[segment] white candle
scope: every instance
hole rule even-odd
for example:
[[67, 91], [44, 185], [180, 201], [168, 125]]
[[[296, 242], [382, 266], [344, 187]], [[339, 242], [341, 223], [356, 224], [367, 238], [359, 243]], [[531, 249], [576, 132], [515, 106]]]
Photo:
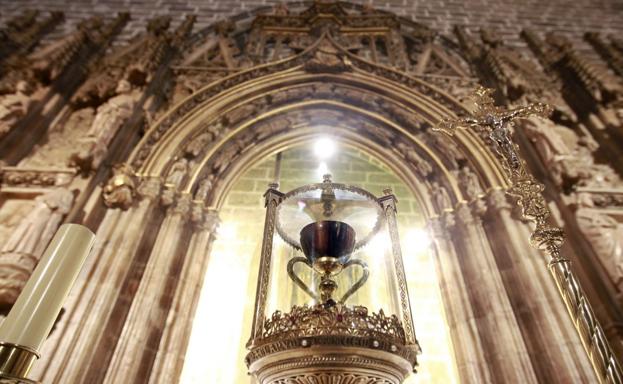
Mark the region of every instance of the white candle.
[[49, 333], [60, 311], [62, 304], [68, 293], [93, 245], [95, 236], [88, 228], [77, 224], [64, 224], [59, 228], [7, 317], [0, 326], [0, 341], [24, 346], [38, 351]]

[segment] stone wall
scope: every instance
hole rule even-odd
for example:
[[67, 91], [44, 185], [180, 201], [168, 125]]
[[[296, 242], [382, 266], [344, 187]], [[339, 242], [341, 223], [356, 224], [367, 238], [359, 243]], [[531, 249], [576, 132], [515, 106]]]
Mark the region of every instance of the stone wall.
[[[530, 227], [520, 223], [505, 196], [503, 171], [491, 152], [471, 131], [450, 139], [432, 130], [439, 120], [466, 113], [462, 101], [478, 82], [496, 89], [496, 103], [509, 107], [539, 101], [557, 107], [551, 120], [528, 120], [517, 123], [514, 135], [531, 170], [546, 186], [546, 192], [569, 236], [564, 253], [572, 262], [602, 325], [616, 352], [623, 357], [623, 277], [620, 234], [623, 227], [623, 163], [617, 160], [623, 152], [623, 81], [623, 43], [605, 35], [620, 36], [621, 12], [615, 4], [562, 3], [504, 4], [447, 3], [372, 3], [373, 7], [392, 10], [428, 25], [431, 29], [356, 5], [313, 4], [306, 12], [301, 4], [275, 8], [273, 14], [251, 17], [256, 10], [270, 11], [268, 5], [206, 2], [195, 6], [164, 3], [1, 3], [4, 22], [33, 6], [44, 11], [32, 25], [32, 12], [0, 30], [1, 80], [0, 159], [0, 236], [12, 236], [0, 250], [1, 272], [34, 267], [16, 256], [27, 254], [34, 261], [59, 221], [84, 223], [97, 232], [99, 242], [65, 306], [66, 311], [32, 376], [46, 383], [101, 382], [175, 382], [181, 371], [200, 287], [223, 297], [220, 283], [241, 269], [225, 263], [230, 270], [220, 274], [206, 264], [220, 259], [218, 246], [210, 252], [217, 216], [233, 215], [254, 229], [262, 219], [248, 219], [223, 206], [225, 187], [273, 151], [299, 144], [301, 140], [328, 133], [383, 160], [415, 194], [435, 236], [434, 258], [461, 382], [595, 382], [576, 334], [539, 253], [528, 246]], [[422, 222], [414, 198], [376, 162], [360, 154], [334, 170], [336, 179], [366, 186], [376, 193], [389, 184], [398, 192], [400, 217]], [[255, 178], [243, 178], [226, 203], [262, 215], [261, 193], [272, 173], [268, 163]], [[283, 171], [284, 190], [318, 179], [315, 164], [299, 153]], [[28, 274], [0, 277], [0, 286], [12, 288], [3, 298], [8, 309]], [[599, 67], [591, 66], [596, 51], [584, 45], [583, 32], [601, 31]], [[530, 26], [530, 52], [518, 56], [519, 31]], [[60, 15], [51, 10], [64, 10], [68, 21], [47, 34]], [[250, 278], [235, 288], [252, 295], [255, 288]], [[237, 14], [232, 20], [205, 31], [207, 24]], [[370, 25], [385, 34], [381, 40], [370, 37]], [[570, 312], [586, 314], [582, 298]], [[112, 20], [118, 11], [130, 11], [133, 18], [127, 26], [125, 13]], [[250, 242], [244, 253], [258, 253], [257, 244]], [[243, 341], [248, 323], [235, 334]], [[169, 29], [167, 18], [153, 15], [171, 15], [174, 29]], [[356, 159], [374, 165], [358, 169]], [[593, 329], [593, 318], [578, 318]], [[252, 264], [248, 259], [240, 267], [257, 270]], [[451, 27], [466, 24], [471, 33]], [[435, 30], [450, 38], [433, 38]], [[234, 234], [221, 229], [221, 239]], [[32, 215], [24, 213], [36, 202]]]
[[[582, 36], [585, 32], [598, 31], [607, 34], [621, 35], [623, 31], [623, 5], [620, 1], [604, 0], [599, 1], [583, 0], [576, 1], [562, 0], [549, 1], [529, 0], [524, 1], [502, 0], [487, 1], [483, 0], [437, 0], [433, 1], [417, 0], [374, 0], [370, 1], [352, 1], [356, 3], [369, 4], [376, 8], [392, 12], [430, 27], [444, 34], [450, 34], [453, 25], [466, 25], [471, 31], [487, 26], [497, 28], [507, 44], [524, 45], [518, 34], [524, 28], [532, 28], [542, 31], [555, 31], [568, 35], [585, 49], [590, 50], [582, 41]], [[230, 0], [90, 0], [69, 0], [60, 2], [56, 0], [0, 0], [1, 14], [0, 21], [4, 21], [24, 9], [38, 9], [42, 11], [65, 11], [66, 19], [64, 26], [57, 29], [59, 34], [72, 29], [77, 22], [87, 17], [99, 14], [109, 18], [115, 12], [126, 11], [131, 12], [132, 18], [120, 38], [124, 40], [141, 31], [147, 20], [157, 15], [167, 14], [172, 17], [174, 26], [181, 22], [185, 14], [193, 14], [198, 17], [193, 30], [198, 31], [216, 21], [235, 15], [265, 9], [282, 2], [273, 0], [252, 1]]]

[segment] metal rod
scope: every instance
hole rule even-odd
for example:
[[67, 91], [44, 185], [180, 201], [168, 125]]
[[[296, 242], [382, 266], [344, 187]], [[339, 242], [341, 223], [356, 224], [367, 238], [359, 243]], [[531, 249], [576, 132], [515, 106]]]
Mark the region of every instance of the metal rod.
[[261, 251], [261, 255], [256, 293], [255, 305], [255, 309], [251, 336], [247, 344], [247, 348], [252, 348], [255, 344], [262, 336], [263, 325], [265, 317], [265, 311], [269, 285], [273, 243], [274, 232], [275, 228], [277, 207], [283, 198], [283, 194], [276, 189], [277, 185], [271, 183], [267, 191], [264, 196], [265, 200], [266, 213], [264, 227], [264, 233]]
[[273, 176], [273, 183], [277, 185], [281, 184], [280, 183], [281, 165], [282, 161], [282, 152], [278, 152], [276, 155]]
[[560, 252], [564, 237], [563, 229], [548, 224], [549, 208], [543, 194], [544, 187], [528, 172], [524, 161], [519, 157], [517, 145], [513, 142], [511, 133], [506, 124], [517, 118], [532, 116], [547, 117], [551, 112], [551, 107], [543, 104], [534, 104], [510, 110], [505, 110], [495, 106], [491, 95], [493, 90], [480, 87], [475, 91], [473, 99], [477, 106], [477, 110], [473, 116], [452, 120], [444, 120], [433, 129], [452, 135], [457, 128], [472, 128], [489, 137], [493, 152], [497, 154], [506, 172], [506, 178], [510, 186], [508, 193], [517, 197], [524, 217], [537, 223], [530, 240], [532, 245], [545, 251], [549, 258], [548, 267], [556, 283], [562, 299], [565, 304], [600, 383], [623, 384], [623, 371], [608, 342], [602, 327], [597, 319], [576, 275], [571, 268], [570, 261], [561, 256]]
[[391, 189], [384, 189], [384, 196], [378, 199], [383, 209], [387, 223], [392, 246], [392, 258], [397, 279], [403, 324], [405, 330], [406, 342], [407, 345], [415, 345], [419, 351], [419, 345], [416, 338], [414, 329], [411, 306], [410, 304], [406, 276], [403, 262], [397, 223], [396, 216], [397, 207], [396, 206], [396, 198], [392, 193]]

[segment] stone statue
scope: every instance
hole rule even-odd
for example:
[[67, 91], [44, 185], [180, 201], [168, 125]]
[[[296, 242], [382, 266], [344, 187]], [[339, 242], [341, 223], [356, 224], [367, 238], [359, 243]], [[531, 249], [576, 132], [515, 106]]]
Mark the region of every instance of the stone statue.
[[478, 177], [475, 173], [470, 170], [468, 166], [463, 166], [460, 170], [458, 174], [458, 181], [464, 192], [467, 199], [471, 201], [477, 199], [482, 191]]
[[72, 163], [86, 170], [97, 168], [103, 160], [108, 150], [108, 146], [121, 126], [123, 125], [132, 114], [134, 107], [141, 95], [140, 91], [132, 88], [131, 84], [126, 80], [120, 80], [116, 89], [117, 95], [111, 98], [97, 109], [97, 113], [89, 130], [83, 140], [84, 148], [72, 155]]
[[523, 126], [524, 131], [535, 147], [544, 164], [549, 170], [557, 185], [562, 185], [563, 181], [563, 176], [567, 173], [565, 169], [564, 159], [570, 155], [577, 144], [578, 136], [571, 130], [555, 124], [549, 120], [537, 120], [528, 118]]
[[189, 161], [185, 158], [180, 158], [172, 165], [167, 176], [165, 180], [164, 187], [161, 198], [161, 203], [165, 206], [171, 205], [174, 201], [176, 193], [182, 182], [184, 178], [188, 172], [190, 167]]
[[214, 174], [219, 175], [223, 173], [231, 164], [232, 160], [236, 158], [240, 153], [244, 146], [241, 145], [242, 141], [236, 140], [235, 142], [225, 148], [218, 156], [214, 161], [213, 168]]
[[275, 135], [280, 132], [285, 130], [291, 127], [291, 123], [289, 119], [285, 118], [278, 118], [260, 126], [256, 133], [255, 140], [260, 141]]
[[577, 135], [572, 131], [566, 128], [559, 126], [548, 120], [542, 120], [528, 119], [524, 127], [524, 131], [535, 146], [546, 166], [555, 161], [558, 161], [562, 155], [568, 155], [572, 150], [575, 143], [568, 144], [565, 140], [564, 136], [568, 136], [570, 140], [577, 142]]
[[0, 251], [0, 307], [12, 306], [49, 242], [61, 223], [63, 218], [70, 211], [75, 195], [69, 190], [62, 188], [58, 188], [36, 197], [34, 206], [12, 232]]
[[72, 154], [79, 146], [80, 141], [90, 126], [93, 120], [95, 111], [90, 107], [74, 110], [65, 121], [61, 121], [57, 124], [52, 124], [48, 130], [45, 142], [36, 146], [36, 150], [32, 151], [30, 154], [20, 161], [19, 166], [32, 167], [47, 167], [66, 168]]
[[165, 180], [165, 186], [172, 186], [177, 189], [181, 184], [182, 181], [189, 169], [189, 161], [185, 158], [180, 158], [172, 165], [167, 176]]
[[[560, 162], [555, 163], [555, 165], [560, 165], [561, 171], [579, 186], [592, 187], [621, 187], [621, 182], [620, 177], [609, 165], [601, 164], [595, 164], [593, 153], [595, 149], [595, 144], [590, 140], [582, 138], [578, 142], [578, 144], [570, 154], [561, 157]], [[550, 171], [557, 174], [556, 167], [550, 167]]]
[[194, 200], [198, 200], [203, 201], [205, 200], [212, 189], [213, 187], [215, 177], [213, 174], [209, 174], [208, 176], [201, 181], [197, 190], [195, 194], [195, 196]]
[[445, 188], [440, 185], [437, 181], [433, 181], [431, 187], [431, 194], [433, 198], [434, 202], [439, 213], [440, 213], [447, 209], [452, 209], [452, 204], [450, 198]]
[[186, 146], [184, 150], [186, 154], [194, 158], [198, 156], [214, 138], [214, 135], [210, 132], [204, 132], [195, 138]]
[[575, 213], [576, 219], [581, 231], [584, 235], [605, 267], [608, 273], [617, 285], [623, 276], [623, 224], [607, 214], [600, 213], [595, 207], [591, 196], [587, 193], [580, 193], [577, 197], [577, 203], [578, 207]]
[[401, 155], [404, 157], [406, 161], [414, 167], [422, 177], [428, 176], [433, 170], [431, 165], [427, 162], [420, 158], [413, 147], [403, 142], [400, 142], [395, 145]]
[[3, 96], [0, 100], [0, 138], [7, 134], [18, 120], [26, 114], [31, 103], [30, 90], [27, 82], [23, 81], [19, 81], [17, 84], [15, 93]]

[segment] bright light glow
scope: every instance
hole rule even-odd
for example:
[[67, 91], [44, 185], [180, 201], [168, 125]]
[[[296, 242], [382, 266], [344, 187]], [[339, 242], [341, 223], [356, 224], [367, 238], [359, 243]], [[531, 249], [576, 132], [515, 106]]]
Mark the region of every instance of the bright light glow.
[[297, 203], [299, 211], [303, 211], [306, 207], [306, 203], [303, 201], [298, 201]]
[[326, 163], [325, 162], [321, 162], [319, 165], [319, 166], [316, 171], [319, 178], [320, 178], [326, 174], [329, 174], [330, 172], [330, 171]]
[[337, 147], [335, 141], [326, 137], [324, 137], [317, 140], [314, 145], [314, 153], [318, 158], [323, 159], [327, 159], [331, 157], [336, 151]]
[[366, 247], [371, 256], [377, 259], [381, 260], [384, 255], [386, 250], [391, 249], [391, 242], [389, 237], [386, 232], [381, 232], [371, 239], [371, 240], [367, 247]]
[[411, 252], [420, 252], [425, 250], [430, 246], [431, 240], [428, 233], [425, 229], [419, 228], [412, 228], [407, 231], [406, 236], [404, 240], [407, 248], [406, 251]]
[[234, 223], [230, 222], [225, 222], [227, 223], [223, 223], [218, 227], [217, 231], [217, 235], [219, 239], [227, 240], [231, 240], [236, 239], [237, 231], [236, 225]]

